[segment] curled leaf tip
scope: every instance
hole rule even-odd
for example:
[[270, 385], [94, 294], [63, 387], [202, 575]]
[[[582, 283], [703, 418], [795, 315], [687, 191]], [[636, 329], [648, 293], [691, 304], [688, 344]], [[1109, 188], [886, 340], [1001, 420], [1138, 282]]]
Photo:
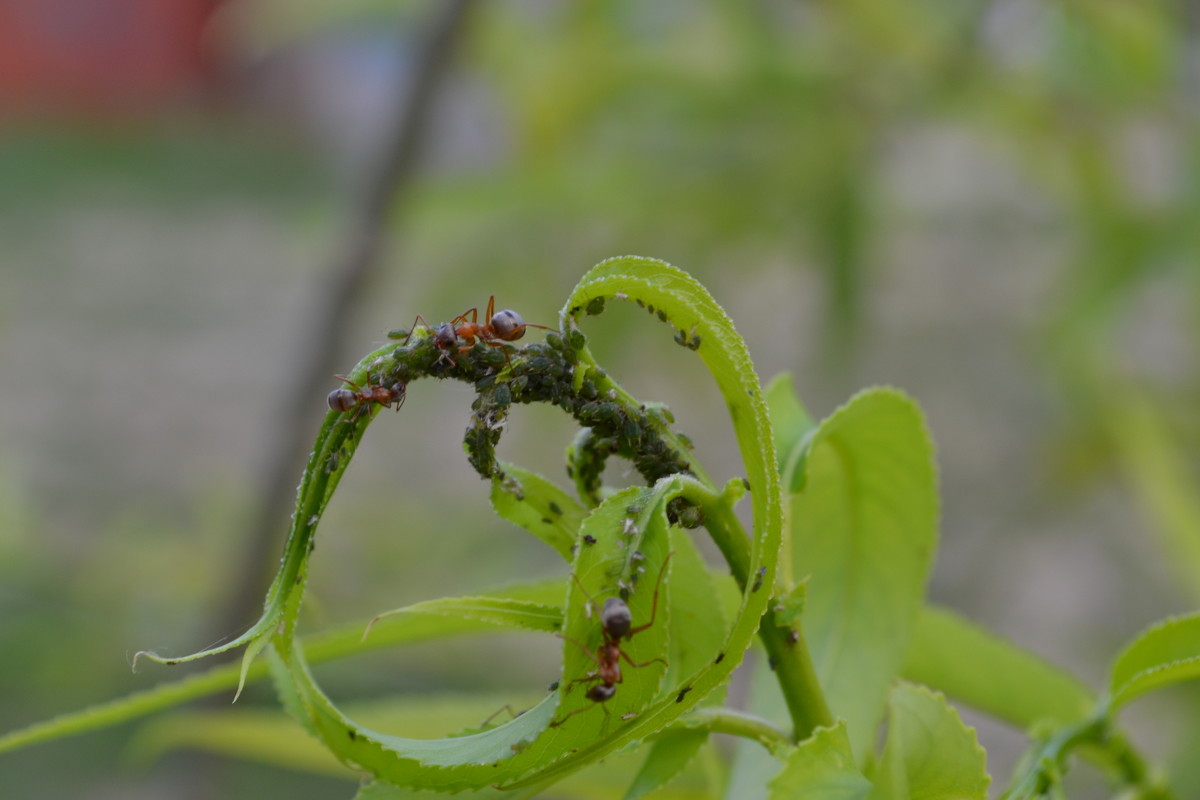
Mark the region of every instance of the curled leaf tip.
[[144, 657], [161, 664], [174, 665], [175, 661], [165, 658], [153, 651], [141, 650], [135, 653], [131, 660], [131, 668], [132, 672], [136, 673], [139, 659]]
[[381, 619], [383, 615], [378, 615], [368, 622], [363, 631], [360, 641], [365, 642], [376, 623]]

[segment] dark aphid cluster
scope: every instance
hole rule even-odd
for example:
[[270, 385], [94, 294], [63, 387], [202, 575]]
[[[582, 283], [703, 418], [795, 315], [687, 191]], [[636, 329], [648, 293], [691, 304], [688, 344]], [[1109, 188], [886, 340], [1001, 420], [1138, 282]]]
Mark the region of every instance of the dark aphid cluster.
[[[330, 408], [360, 414], [372, 405], [400, 407], [410, 383], [422, 377], [447, 378], [472, 383], [477, 393], [464, 441], [470, 462], [480, 475], [489, 479], [498, 472], [495, 451], [512, 403], [545, 403], [554, 404], [573, 416], [587, 432], [577, 441], [569, 468], [586, 494], [598, 496], [605, 461], [613, 454], [631, 461], [648, 484], [675, 473], [690, 473], [687, 458], [661, 435], [671, 418], [664, 406], [634, 407], [618, 401], [618, 394], [603, 369], [592, 365], [577, 387], [575, 383], [580, 350], [586, 346], [586, 336], [576, 329], [550, 333], [544, 342], [536, 342], [514, 351], [507, 347], [530, 327], [545, 328], [527, 323], [513, 310], [494, 311], [494, 298], [490, 298], [482, 324], [474, 307], [435, 328], [419, 316], [407, 333], [393, 332], [392, 337], [404, 340], [385, 361], [390, 365], [376, 367], [364, 387], [342, 378], [348, 385], [329, 394]], [[604, 299], [595, 298], [584, 307], [590, 313], [600, 313]], [[422, 324], [427, 334], [415, 335]]]
[[690, 333], [682, 329], [678, 330], [674, 337], [674, 341], [678, 344], [694, 351], [699, 349], [701, 342], [701, 337], [695, 333], [694, 326]]
[[600, 501], [599, 493], [602, 485], [602, 474], [609, 455], [615, 450], [616, 444], [612, 439], [603, 439], [598, 441], [593, 428], [582, 428], [567, 451], [567, 474], [575, 483], [581, 496], [592, 505], [598, 505]]
[[486, 373], [476, 381], [479, 396], [466, 437], [466, 445], [471, 463], [483, 477], [490, 478], [495, 472], [494, 448], [500, 434], [499, 421], [505, 417], [510, 404], [543, 402], [555, 405], [569, 413], [589, 432], [576, 441], [569, 468], [580, 487], [589, 487], [592, 494], [599, 491], [599, 476], [608, 457], [614, 454], [630, 460], [649, 483], [674, 473], [691, 473], [685, 458], [661, 436], [663, 411], [629, 407], [617, 402], [615, 391], [603, 396], [599, 387], [608, 381], [603, 370], [593, 367], [576, 390], [573, 380], [578, 358], [572, 344], [574, 337], [569, 334], [550, 341], [527, 345], [510, 361], [508, 373], [500, 380], [493, 373]]
[[704, 518], [702, 510], [693, 503], [682, 497], [677, 497], [667, 504], [667, 518], [673, 524], [677, 524], [684, 528], [693, 529], [703, 524]]

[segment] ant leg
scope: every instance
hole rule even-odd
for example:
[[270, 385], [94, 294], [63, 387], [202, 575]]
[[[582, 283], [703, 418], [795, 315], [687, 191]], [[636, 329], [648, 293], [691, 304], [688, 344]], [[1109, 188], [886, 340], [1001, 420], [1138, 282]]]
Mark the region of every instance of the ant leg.
[[629, 638], [636, 633], [647, 629], [653, 625], [656, 617], [659, 592], [668, 562], [673, 554], [673, 550], [665, 558], [656, 581], [656, 585], [653, 599], [652, 614], [650, 619], [647, 623], [632, 629], [627, 633], [625, 638]]
[[458, 324], [466, 322], [468, 315], [471, 317], [470, 323], [477, 324], [478, 320], [478, 312], [476, 307], [472, 307], [451, 320], [451, 324], [457, 326]]
[[485, 318], [485, 324], [491, 324], [494, 313], [494, 295], [490, 295], [488, 303]]
[[603, 666], [598, 656], [591, 650], [576, 640], [561, 633], [556, 634], [556, 635], [579, 648], [587, 656], [599, 667]]
[[423, 325], [431, 332], [435, 329], [424, 319], [422, 315], [418, 314], [413, 324], [405, 336], [405, 342], [407, 343], [411, 341], [412, 335], [414, 333], [418, 323]]
[[[549, 727], [557, 727], [565, 723], [567, 720], [576, 715], [590, 710], [597, 705], [604, 705], [602, 704], [593, 702], [590, 705], [582, 707], [573, 711], [558, 719], [553, 721], [549, 725]], [[606, 714], [607, 712], [607, 708], [605, 708]]]
[[518, 712], [514, 711], [510, 704], [505, 704], [482, 722], [481, 722], [479, 728], [487, 727], [492, 720], [502, 712], [507, 710], [511, 718], [515, 719], [525, 712], [524, 711]]
[[573, 686], [580, 683], [589, 683], [598, 681], [602, 679], [598, 672], [593, 671], [586, 675], [568, 682], [564, 688], [564, 693], [570, 689]]
[[655, 658], [645, 662], [639, 663], [633, 662], [629, 656], [624, 651], [620, 651], [620, 655], [627, 663], [630, 667], [639, 668], [648, 666], [655, 663], [660, 663], [665, 666], [669, 666], [668, 662], [662, 657]]
[[572, 571], [571, 576], [577, 586], [588, 600], [587, 609], [588, 618], [590, 619], [595, 610], [596, 604], [595, 599], [590, 594], [579, 580], [576, 574]]

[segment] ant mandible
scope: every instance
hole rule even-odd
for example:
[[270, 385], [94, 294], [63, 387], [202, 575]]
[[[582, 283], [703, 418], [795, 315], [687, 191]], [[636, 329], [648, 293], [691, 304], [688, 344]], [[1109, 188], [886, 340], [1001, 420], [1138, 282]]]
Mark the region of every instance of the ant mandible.
[[494, 313], [494, 295], [489, 297], [484, 323], [480, 324], [478, 320], [478, 309], [473, 307], [454, 318], [451, 322], [444, 323], [434, 328], [419, 314], [408, 334], [409, 340], [418, 323], [422, 323], [433, 332], [434, 344], [443, 352], [438, 359], [446, 358], [452, 365], [455, 359], [450, 353], [455, 350], [460, 354], [465, 353], [477, 341], [499, 348], [506, 342], [511, 342], [521, 339], [529, 327], [545, 330], [554, 330], [550, 327], [525, 322], [516, 311], [505, 309]]
[[[655, 663], [667, 664], [666, 660], [660, 657], [639, 663], [634, 662], [621, 648], [621, 639], [629, 640], [634, 635], [651, 627], [655, 622], [659, 592], [667, 564], [673, 552], [667, 554], [656, 581], [650, 620], [642, 625], [632, 628], [632, 615], [626, 602], [618, 596], [606, 598], [600, 614], [603, 641], [594, 652], [573, 639], [561, 634], [562, 638], [576, 645], [597, 665], [597, 669], [567, 684], [565, 691], [577, 683], [596, 683], [587, 690], [585, 696], [597, 704], [610, 700], [616, 693], [616, 685], [623, 682], [620, 663], [623, 658], [630, 667], [639, 668]], [[559, 719], [550, 723], [550, 727], [557, 727], [573, 716], [588, 710], [594, 706], [586, 706], [571, 712]], [[577, 584], [588, 598], [590, 604], [595, 603], [579, 581], [575, 578]]]
[[399, 381], [390, 386], [376, 385], [371, 384], [369, 375], [365, 386], [361, 387], [342, 374], [333, 376], [347, 385], [332, 391], [327, 395], [327, 402], [331, 410], [341, 412], [354, 410], [353, 420], [373, 403], [390, 408], [394, 402], [397, 410], [402, 406], [406, 397], [406, 384]]

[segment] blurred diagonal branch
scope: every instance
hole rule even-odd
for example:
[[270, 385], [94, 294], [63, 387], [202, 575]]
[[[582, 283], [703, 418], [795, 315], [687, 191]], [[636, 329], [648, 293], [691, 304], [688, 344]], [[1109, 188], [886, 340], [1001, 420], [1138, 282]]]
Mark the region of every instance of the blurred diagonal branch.
[[267, 459], [256, 494], [261, 503], [242, 558], [242, 571], [227, 607], [216, 620], [216, 635], [228, 635], [255, 615], [281, 541], [296, 481], [302, 467], [310, 434], [315, 430], [314, 398], [321, 398], [345, 344], [345, 329], [380, 263], [389, 218], [411, 187], [430, 126], [431, 113], [463, 36], [473, 0], [440, 0], [416, 58], [405, 98], [388, 124], [391, 130], [381, 140], [379, 152], [363, 172], [362, 183], [351, 203], [344, 238], [326, 270], [315, 310], [306, 317], [304, 359], [293, 372], [274, 441], [269, 443]]

